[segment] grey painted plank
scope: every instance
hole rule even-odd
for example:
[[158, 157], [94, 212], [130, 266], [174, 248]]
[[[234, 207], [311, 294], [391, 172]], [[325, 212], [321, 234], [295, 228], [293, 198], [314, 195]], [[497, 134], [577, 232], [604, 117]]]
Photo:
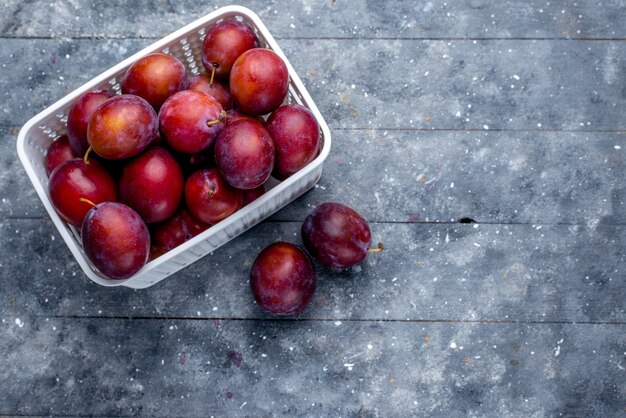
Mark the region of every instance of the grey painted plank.
[[327, 201], [338, 200], [360, 211], [369, 220], [403, 222], [454, 222], [467, 216], [481, 223], [540, 223], [624, 224], [626, 220], [626, 174], [624, 170], [624, 151], [626, 147], [626, 134], [601, 133], [527, 132], [429, 132], [368, 130], [335, 130], [333, 134], [333, 146], [318, 187], [274, 216], [274, 220], [303, 220], [310, 207]]
[[298, 73], [307, 75], [305, 82], [332, 128], [379, 128], [513, 130], [623, 130], [626, 126], [622, 110], [626, 102], [626, 80], [619, 76], [626, 67], [626, 43], [605, 42], [531, 41], [418, 41], [397, 40], [383, 41], [341, 40], [304, 41], [306, 48], [297, 47], [300, 41], [287, 40], [282, 43], [290, 60]]
[[[580, 2], [557, 1], [545, 2], [482, 0], [455, 1], [435, 0], [426, 2], [388, 1], [326, 1], [322, 2], [298, 1], [242, 1], [236, 2], [251, 9], [257, 13], [275, 36], [283, 38], [299, 37], [384, 38], [625, 38], [626, 7], [622, 1]], [[125, 7], [127, 3], [121, 0], [109, 1], [103, 4], [83, 0], [51, 3], [45, 1], [27, 2], [16, 0], [5, 0], [3, 14], [0, 18], [0, 35], [11, 37], [161, 37], [200, 17], [218, 7], [232, 3], [228, 1], [216, 1], [209, 4], [191, 0], [167, 2], [155, 0], [134, 2], [132, 7]]]
[[149, 44], [147, 40], [119, 40], [77, 41], [65, 39], [59, 40], [9, 40], [2, 40], [3, 45], [0, 49], [0, 57], [2, 64], [0, 68], [0, 86], [2, 90], [0, 110], [0, 126], [20, 126], [36, 114], [93, 78]]
[[[523, 40], [488, 41], [360, 40], [282, 40], [281, 45], [332, 128], [530, 130], [626, 130], [622, 109], [626, 103], [626, 80], [620, 75], [626, 67], [626, 42], [608, 42], [531, 41]], [[0, 80], [0, 88], [4, 93], [0, 109], [0, 126], [19, 126], [36, 113], [151, 41], [145, 40], [39, 40], [6, 39], [0, 53], [3, 76]]]
[[301, 322], [56, 319], [2, 317], [0, 347], [0, 376], [5, 384], [0, 402], [0, 414], [146, 416], [427, 416], [432, 417], [499, 416], [514, 417], [573, 416], [616, 417], [623, 414], [624, 375], [626, 335], [624, 325], [500, 324]]
[[[361, 319], [371, 320], [595, 322], [626, 322], [626, 253], [626, 230], [622, 227], [598, 226], [594, 228], [576, 226], [484, 225], [452, 224], [371, 224], [373, 241], [384, 243], [385, 251], [369, 255], [364, 263], [350, 270], [336, 272], [318, 267], [318, 286], [314, 298], [301, 318], [338, 320]], [[105, 288], [91, 282], [84, 276], [49, 221], [35, 220], [5, 220], [0, 222], [0, 280], [3, 290], [0, 301], [0, 316], [26, 316], [182, 317], [189, 318], [271, 318], [253, 303], [248, 281], [250, 267], [261, 248], [281, 239], [300, 244], [300, 223], [264, 223], [169, 278], [148, 289], [136, 291], [125, 288]]]
[[[338, 200], [358, 210], [370, 221], [417, 222], [449, 222], [469, 217], [481, 223], [537, 223], [626, 224], [626, 173], [624, 169], [624, 153], [626, 149], [626, 133], [552, 132], [478, 132], [347, 130], [333, 130], [333, 146], [318, 187], [273, 216], [276, 221], [303, 221], [313, 206], [326, 201]], [[0, 217], [47, 216], [15, 153], [15, 130], [0, 128], [0, 166], [5, 168], [0, 174]]]
[[28, 177], [17, 155], [16, 141], [19, 130], [18, 128], [0, 128], [0, 217], [23, 216], [47, 216], [45, 210]]

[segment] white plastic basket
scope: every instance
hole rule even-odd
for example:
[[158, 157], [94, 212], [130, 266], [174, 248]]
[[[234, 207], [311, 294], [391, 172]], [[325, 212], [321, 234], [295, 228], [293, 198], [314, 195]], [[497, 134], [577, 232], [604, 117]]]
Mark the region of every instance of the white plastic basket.
[[[61, 235], [86, 275], [95, 282], [105, 286], [124, 286], [137, 289], [151, 286], [218, 248], [285, 206], [315, 185], [321, 176], [323, 164], [330, 151], [331, 139], [329, 128], [295, 71], [274, 39], [256, 14], [246, 8], [238, 6], [228, 6], [219, 9], [186, 26], [133, 55], [69, 94], [28, 121], [20, 131], [17, 143], [18, 155], [43, 204]], [[225, 18], [233, 18], [244, 21], [254, 29], [262, 46], [272, 49], [283, 59], [289, 71], [290, 83], [287, 102], [301, 104], [311, 110], [320, 125], [322, 138], [321, 151], [314, 161], [289, 178], [281, 182], [273, 181], [269, 183], [270, 190], [256, 200], [194, 238], [148, 263], [135, 275], [125, 280], [110, 280], [100, 273], [86, 258], [78, 231], [61, 220], [52, 205], [48, 192], [48, 180], [44, 166], [46, 151], [53, 139], [66, 132], [67, 115], [72, 104], [82, 94], [95, 89], [106, 89], [120, 95], [120, 79], [130, 65], [143, 56], [160, 51], [174, 55], [184, 64], [190, 74], [197, 74], [203, 71], [201, 60], [201, 45], [206, 30]]]

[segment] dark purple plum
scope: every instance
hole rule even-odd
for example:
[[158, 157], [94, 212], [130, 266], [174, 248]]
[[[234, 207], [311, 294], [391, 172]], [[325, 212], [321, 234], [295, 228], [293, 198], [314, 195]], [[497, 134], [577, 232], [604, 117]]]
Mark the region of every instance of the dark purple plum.
[[259, 46], [259, 42], [257, 37], [251, 27], [244, 23], [231, 19], [227, 19], [217, 24], [208, 30], [203, 41], [201, 55], [203, 65], [208, 73], [215, 71], [215, 75], [221, 79], [228, 80], [233, 64], [241, 54], [248, 50]]
[[277, 242], [265, 248], [257, 257], [252, 266], [250, 274], [250, 285], [255, 300], [260, 307], [273, 314], [280, 315], [296, 315], [304, 311], [315, 291], [316, 285], [316, 276], [314, 267], [308, 255], [298, 246], [285, 242]]
[[111, 92], [104, 90], [95, 90], [84, 94], [76, 100], [69, 111], [67, 123], [69, 141], [72, 148], [78, 156], [83, 156], [89, 147], [87, 136], [88, 125], [91, 118], [96, 109], [107, 100], [114, 96]]
[[144, 98], [157, 112], [167, 98], [187, 87], [187, 76], [185, 67], [178, 59], [171, 55], [160, 53], [152, 53], [140, 59], [130, 66], [126, 72], [122, 81], [122, 92], [125, 94], [132, 94]]
[[171, 153], [164, 148], [155, 146], [148, 149], [127, 163], [124, 167], [119, 182], [119, 191], [120, 201], [137, 211], [146, 223], [161, 222], [173, 215], [178, 208], [182, 198], [184, 182], [182, 170]]
[[263, 48], [256, 48], [247, 51], [240, 56], [233, 66], [230, 76], [230, 90], [234, 101], [238, 108], [244, 112], [253, 115], [262, 115], [273, 111], [281, 105], [286, 97], [289, 85], [288, 69], [282, 59], [272, 50]]
[[167, 252], [192, 238], [210, 227], [210, 225], [198, 221], [193, 217], [184, 209], [182, 209], [170, 218], [153, 226], [151, 232], [153, 251], [163, 254]]
[[224, 126], [223, 119], [227, 114], [217, 100], [205, 93], [194, 90], [186, 90], [171, 96], [163, 105], [159, 114], [160, 129], [162, 135], [170, 147], [178, 152], [191, 154], [205, 150], [213, 144], [217, 136]]
[[276, 159], [273, 174], [276, 178], [282, 180], [294, 174], [313, 160], [318, 155], [320, 146], [320, 128], [312, 112], [303, 106], [296, 104], [283, 105], [272, 113], [267, 121], [266, 127], [272, 138], [276, 149]]
[[362, 216], [352, 209], [342, 204], [332, 202], [328, 202], [317, 207], [305, 220], [301, 229], [302, 238], [306, 248], [315, 259], [325, 266], [336, 268], [347, 268], [357, 264], [364, 260], [367, 255], [371, 242], [371, 234], [368, 224]]
[[100, 272], [109, 278], [118, 280], [127, 278], [135, 274], [144, 266], [148, 259], [150, 250], [150, 237], [147, 226], [136, 212], [126, 205], [115, 202], [104, 202], [91, 208], [85, 217], [82, 227], [82, 238], [83, 248], [88, 258]]
[[51, 174], [49, 180], [49, 192], [52, 203], [60, 217], [76, 227], [80, 227], [86, 214], [92, 206], [80, 199], [86, 199], [96, 204], [108, 201], [115, 201], [117, 197], [116, 185], [110, 174], [93, 158], [86, 162], [82, 159], [77, 158], [67, 161], [58, 166]]
[[48, 177], [55, 168], [66, 161], [79, 157], [72, 149], [70, 145], [68, 135], [61, 135], [52, 142], [48, 148], [45, 159], [46, 174], [47, 172]]
[[240, 120], [225, 126], [218, 137], [215, 146], [215, 160], [218, 168], [223, 177], [231, 186], [241, 189], [253, 189], [263, 184], [271, 174], [274, 163], [275, 153], [272, 138], [260, 122], [249, 120]]
[[216, 99], [221, 105], [224, 110], [230, 110], [233, 106], [233, 102], [228, 85], [225, 82], [217, 80], [211, 80], [211, 76], [204, 74], [200, 74], [190, 78], [188, 88], [190, 90], [197, 90], [205, 93]]
[[186, 181], [184, 190], [186, 206], [190, 213], [197, 219], [208, 224], [215, 224], [232, 214], [242, 207], [243, 203], [243, 191], [232, 187], [225, 181], [216, 168], [199, 170], [190, 175]]
[[249, 115], [244, 113], [237, 109], [228, 110], [224, 119], [225, 124], [227, 125], [239, 120], [252, 120], [257, 121], [264, 125], [265, 121], [261, 116], [257, 115]]
[[93, 114], [88, 126], [87, 135], [89, 143], [95, 152], [103, 158], [115, 160], [123, 159], [135, 156], [148, 147], [155, 138], [158, 130], [158, 118], [152, 106], [146, 100], [134, 95], [123, 95], [113, 97], [99, 106]]
[[214, 168], [216, 167], [214, 155], [214, 147], [212, 146], [206, 150], [196, 153], [191, 154], [175, 153], [175, 156], [179, 164], [183, 171], [184, 176], [187, 177], [194, 172], [203, 168]]

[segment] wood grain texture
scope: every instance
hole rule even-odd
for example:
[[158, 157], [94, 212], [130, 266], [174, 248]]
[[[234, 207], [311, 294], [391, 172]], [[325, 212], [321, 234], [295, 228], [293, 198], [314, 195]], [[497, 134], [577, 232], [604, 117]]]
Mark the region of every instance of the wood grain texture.
[[619, 416], [623, 409], [623, 395], [626, 385], [623, 374], [624, 325], [487, 324], [285, 321], [220, 321], [64, 319], [4, 318], [0, 326], [4, 335], [0, 342], [3, 359], [14, 366], [0, 370], [3, 381], [10, 381], [0, 398], [0, 414], [191, 417], [222, 416], [424, 416], [438, 417], [494, 415], [512, 417], [545, 416]]
[[[624, 227], [600, 226], [590, 228], [583, 226], [482, 225], [460, 224], [444, 225], [383, 223], [371, 225], [373, 240], [384, 244], [385, 251], [369, 255], [363, 264], [346, 271], [334, 271], [318, 267], [318, 284], [315, 297], [301, 318], [339, 320], [498, 321], [626, 323], [623, 278], [626, 274], [626, 232]], [[301, 223], [267, 221], [154, 287], [136, 292], [125, 288], [104, 288], [89, 281], [82, 273], [49, 221], [37, 220], [9, 220], [0, 223], [0, 251], [14, 253], [14, 257], [2, 261], [0, 276], [6, 290], [0, 315], [18, 316], [30, 313], [40, 316], [171, 317], [212, 319], [225, 318], [271, 318], [255, 305], [249, 289], [249, 270], [259, 250], [276, 241], [286, 241], [301, 244], [300, 231]]]
[[[332, 128], [495, 130], [548, 130], [615, 131], [626, 130], [622, 109], [626, 103], [626, 79], [621, 76], [626, 68], [626, 43], [602, 41], [531, 41], [527, 40], [481, 41], [460, 40], [448, 41], [414, 40], [286, 40], [279, 43]], [[111, 66], [150, 44], [150, 40], [92, 40], [6, 39], [0, 53], [5, 77], [0, 78], [0, 90], [7, 99], [0, 103], [0, 126], [19, 126], [35, 114]]]
[[[284, 38], [410, 38], [414, 39], [435, 38], [497, 38], [626, 39], [626, 30], [623, 24], [626, 19], [626, 7], [621, 0], [605, 0], [601, 2], [568, 1], [532, 2], [521, 0], [464, 0], [460, 1], [438, 0], [411, 2], [395, 0], [382, 2], [369, 0], [279, 1], [240, 0], [236, 3], [256, 12], [276, 37]], [[106, 38], [161, 37], [222, 6], [233, 4], [228, 1], [199, 2], [192, 0], [175, 1], [143, 0], [133, 2], [133, 7], [127, 7], [127, 2], [118, 0], [96, 3], [86, 0], [59, 2], [6, 0], [3, 4], [4, 12], [0, 19], [0, 35], [7, 37], [102, 37]]]

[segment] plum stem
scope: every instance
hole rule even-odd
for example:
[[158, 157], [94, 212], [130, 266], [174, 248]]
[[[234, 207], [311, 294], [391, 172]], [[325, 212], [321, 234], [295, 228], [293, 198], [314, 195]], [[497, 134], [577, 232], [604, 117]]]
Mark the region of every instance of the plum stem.
[[85, 153], [83, 160], [85, 164], [89, 164], [88, 157], [89, 153], [94, 149], [90, 145]]
[[97, 205], [90, 200], [85, 198], [81, 198], [83, 197], [79, 198], [79, 201], [90, 204], [92, 207], [97, 209]]
[[212, 63], [212, 70], [210, 79], [209, 83], [209, 87], [212, 88], [213, 88], [213, 85], [215, 73], [218, 66], [218, 64], [216, 63]]
[[208, 127], [212, 127], [214, 125], [221, 123], [226, 116], [227, 115], [225, 111], [223, 110], [222, 110], [217, 120], [207, 121], [207, 125]]
[[210, 186], [207, 193], [209, 198], [212, 197], [215, 193], [215, 186]]
[[378, 243], [377, 247], [373, 248], [370, 248], [366, 251], [371, 252], [382, 252], [383, 250], [383, 245], [382, 243]]

